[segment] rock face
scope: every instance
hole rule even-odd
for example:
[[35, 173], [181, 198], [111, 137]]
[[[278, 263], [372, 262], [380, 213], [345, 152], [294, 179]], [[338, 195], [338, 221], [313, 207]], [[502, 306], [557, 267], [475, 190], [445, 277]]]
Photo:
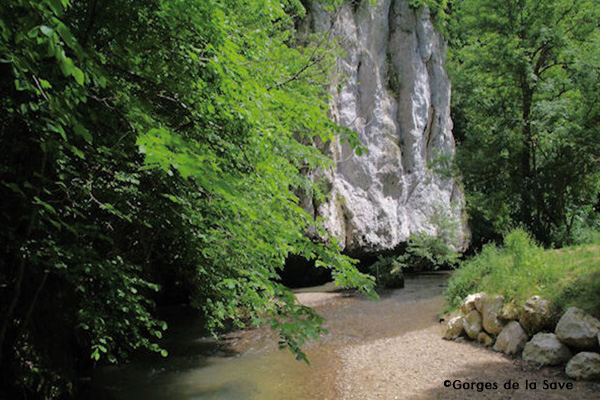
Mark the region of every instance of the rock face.
[[336, 162], [333, 170], [315, 172], [313, 177], [329, 189], [328, 200], [320, 205], [309, 199], [305, 207], [324, 219], [328, 232], [337, 237], [343, 247], [351, 253], [375, 252], [394, 248], [416, 232], [442, 237], [440, 221], [452, 221], [456, 229], [451, 235], [451, 245], [458, 249], [465, 247], [468, 231], [462, 220], [464, 197], [456, 183], [444, 170], [455, 150], [450, 113], [450, 83], [444, 67], [445, 43], [433, 26], [428, 8], [413, 9], [406, 0], [378, 0], [374, 6], [370, 0], [360, 0], [344, 3], [337, 12], [328, 12], [312, 2], [310, 13], [313, 31], [330, 32], [345, 52], [338, 61], [338, 77], [332, 79], [330, 115], [334, 121], [357, 132], [361, 143], [369, 151], [358, 158], [347, 143], [337, 140], [323, 149]]
[[520, 353], [523, 349], [528, 339], [528, 336], [521, 326], [518, 321], [511, 321], [503, 328], [499, 335], [493, 348], [496, 351], [503, 352], [509, 355], [515, 355]]
[[575, 307], [570, 307], [563, 315], [560, 319], [556, 327], [555, 333], [560, 340], [568, 345], [578, 349], [598, 349], [598, 338], [597, 336], [600, 331], [600, 321], [581, 310]]
[[519, 320], [525, 330], [530, 334], [534, 334], [538, 332], [552, 329], [553, 323], [553, 316], [550, 309], [550, 302], [538, 296], [532, 296], [524, 305], [519, 315]]
[[572, 354], [568, 347], [559, 341], [555, 334], [549, 333], [538, 333], [525, 345], [522, 356], [525, 361], [542, 366], [549, 365], [560, 365], [567, 362], [571, 358]]
[[581, 352], [574, 356], [568, 363], [565, 371], [568, 376], [574, 379], [581, 380], [600, 380], [600, 354], [589, 352]]

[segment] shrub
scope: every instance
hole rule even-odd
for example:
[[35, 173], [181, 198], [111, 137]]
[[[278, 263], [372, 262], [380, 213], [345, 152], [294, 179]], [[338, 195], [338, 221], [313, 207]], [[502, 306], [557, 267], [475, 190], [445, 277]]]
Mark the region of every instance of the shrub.
[[447, 267], [454, 266], [458, 261], [460, 254], [443, 239], [435, 236], [431, 236], [423, 233], [419, 233], [410, 236], [407, 247], [404, 254], [400, 255], [396, 260], [403, 266], [401, 267], [416, 271], [431, 270], [435, 270], [445, 266]]
[[404, 287], [404, 279], [402, 269], [402, 265], [396, 257], [382, 257], [380, 256], [377, 262], [376, 262], [369, 267], [369, 273], [375, 277], [377, 286], [381, 288], [400, 288]]

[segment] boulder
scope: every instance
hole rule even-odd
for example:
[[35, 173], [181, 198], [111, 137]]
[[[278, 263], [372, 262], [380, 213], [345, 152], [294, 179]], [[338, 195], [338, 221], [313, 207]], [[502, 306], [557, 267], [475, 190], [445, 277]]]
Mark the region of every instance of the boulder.
[[512, 303], [509, 303], [504, 305], [500, 313], [500, 318], [501, 318], [506, 321], [517, 320], [519, 319], [519, 311], [517, 307]]
[[482, 309], [483, 327], [485, 331], [491, 334], [495, 335], [499, 334], [504, 326], [504, 322], [501, 320], [500, 316], [503, 306], [504, 300], [504, 296], [487, 296], [482, 302]]
[[570, 307], [563, 315], [557, 324], [555, 332], [558, 339], [564, 343], [577, 349], [585, 350], [587, 349], [592, 350], [597, 349], [599, 345], [597, 336], [600, 331], [600, 321], [576, 307]]
[[525, 346], [522, 354], [523, 360], [540, 366], [553, 365], [560, 365], [566, 363], [572, 357], [572, 353], [566, 345], [559, 341], [555, 334], [549, 333], [537, 333]]
[[476, 310], [472, 310], [464, 317], [463, 322], [463, 327], [465, 332], [470, 339], [476, 340], [478, 336], [482, 329], [482, 317], [480, 313]]
[[486, 299], [490, 296], [487, 293], [483, 292], [477, 294], [474, 301], [475, 308], [478, 312], [482, 313], [483, 311], [483, 307], [485, 303]]
[[477, 338], [477, 341], [482, 344], [486, 347], [491, 347], [494, 343], [494, 339], [486, 333], [484, 332], [480, 332]]
[[457, 316], [450, 319], [446, 327], [446, 330], [444, 335], [444, 339], [453, 340], [459, 337], [463, 334], [464, 330], [463, 325], [463, 321], [464, 317], [460, 316]]
[[581, 352], [574, 356], [568, 363], [565, 371], [567, 375], [573, 379], [580, 380], [600, 380], [600, 354], [591, 352]]
[[512, 355], [519, 354], [522, 350], [528, 340], [528, 336], [518, 321], [511, 321], [503, 328], [499, 335], [493, 348], [495, 351], [504, 352], [505, 354]]
[[550, 307], [550, 302], [538, 296], [532, 296], [524, 305], [519, 315], [519, 321], [527, 333], [531, 335], [544, 331], [551, 331], [555, 320]]
[[[476, 308], [480, 313], [481, 312], [483, 300], [487, 297], [486, 293], [480, 292], [482, 293], [477, 293], [469, 295], [466, 297], [461, 306], [461, 310], [465, 315]], [[477, 304], [480, 307], [476, 307]]]

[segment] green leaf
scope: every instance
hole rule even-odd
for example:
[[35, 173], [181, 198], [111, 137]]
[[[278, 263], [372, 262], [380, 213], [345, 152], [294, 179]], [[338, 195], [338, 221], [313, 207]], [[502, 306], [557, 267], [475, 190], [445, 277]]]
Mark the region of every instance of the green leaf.
[[34, 199], [36, 203], [37, 204], [43, 206], [46, 210], [55, 215], [57, 214], [57, 212], [55, 208], [53, 206], [46, 202], [42, 201], [39, 197], [35, 196], [34, 195]]
[[74, 71], [77, 67], [74, 64], [72, 59], [68, 57], [63, 53], [65, 52], [61, 50], [58, 55], [57, 57], [60, 63], [61, 70], [63, 73], [63, 75], [67, 77], [73, 75]]
[[85, 76], [82, 70], [74, 66], [73, 67], [70, 71], [77, 83], [82, 86], [84, 85], [84, 82]]
[[84, 153], [78, 148], [74, 146], [70, 145], [66, 146], [78, 157], [81, 159], [86, 159], [86, 157]]
[[93, 140], [93, 138], [91, 134], [84, 126], [80, 124], [76, 124], [73, 129], [76, 134], [84, 138], [84, 140], [90, 144], [92, 144]]
[[49, 0], [48, 3], [53, 12], [57, 15], [60, 15], [63, 11], [63, 9], [67, 7], [68, 3], [66, 0]]
[[40, 25], [40, 30], [45, 36], [49, 37], [53, 35], [54, 33], [54, 29], [45, 25], [41, 26]]

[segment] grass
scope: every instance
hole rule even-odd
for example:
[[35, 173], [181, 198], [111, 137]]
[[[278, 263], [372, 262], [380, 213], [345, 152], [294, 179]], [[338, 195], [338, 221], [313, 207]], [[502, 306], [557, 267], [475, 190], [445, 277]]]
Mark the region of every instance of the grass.
[[538, 246], [524, 230], [516, 229], [506, 236], [502, 247], [491, 245], [485, 246], [480, 254], [464, 262], [454, 274], [445, 293], [451, 309], [459, 307], [462, 300], [469, 294], [479, 292], [486, 292], [490, 294], [501, 294], [516, 307], [521, 307], [526, 300], [534, 294], [550, 300], [553, 310], [559, 313], [572, 306], [576, 306], [595, 316], [600, 318], [600, 240], [596, 237], [595, 243], [564, 248], [557, 250], [545, 250]]

